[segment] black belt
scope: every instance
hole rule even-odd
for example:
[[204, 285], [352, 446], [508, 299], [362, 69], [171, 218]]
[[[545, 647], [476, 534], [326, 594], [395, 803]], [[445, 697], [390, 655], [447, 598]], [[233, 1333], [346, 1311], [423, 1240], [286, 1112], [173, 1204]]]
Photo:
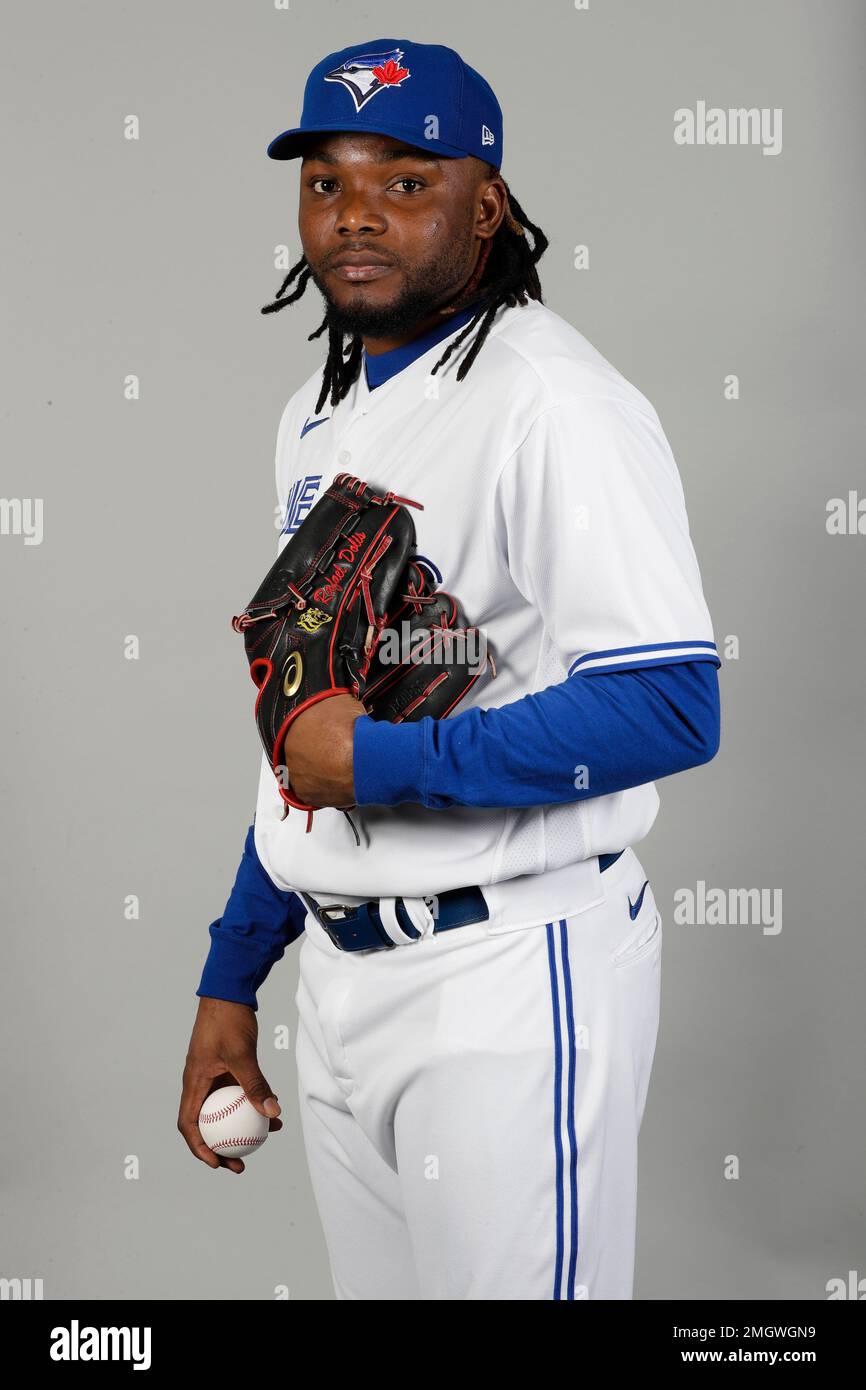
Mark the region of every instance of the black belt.
[[[346, 951], [389, 949], [397, 944], [383, 926], [378, 898], [358, 905], [334, 904], [319, 905], [309, 894], [301, 892], [301, 896], [310, 911], [339, 949]], [[444, 891], [435, 898], [437, 906], [433, 918], [432, 932], [437, 933], [488, 919], [489, 910], [480, 887], [471, 887]], [[402, 898], [395, 898], [394, 910], [398, 925], [408, 942], [419, 938], [423, 933], [410, 918]], [[620, 857], [621, 852], [599, 856], [599, 871], [607, 869]]]

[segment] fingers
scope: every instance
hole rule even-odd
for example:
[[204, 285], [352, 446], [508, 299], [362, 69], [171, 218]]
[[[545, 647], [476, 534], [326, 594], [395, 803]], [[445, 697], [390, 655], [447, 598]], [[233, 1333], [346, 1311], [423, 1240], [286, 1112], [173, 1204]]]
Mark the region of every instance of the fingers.
[[233, 1062], [237, 1084], [241, 1085], [249, 1101], [260, 1114], [269, 1119], [278, 1117], [281, 1112], [278, 1101], [257, 1063], [254, 1053], [251, 1057]]
[[201, 1136], [198, 1124], [198, 1116], [205, 1098], [215, 1087], [212, 1076], [194, 1072], [188, 1066], [184, 1069], [182, 1093], [177, 1123], [177, 1127], [194, 1156], [212, 1168], [221, 1167], [219, 1158], [207, 1145]]
[[238, 1174], [245, 1172], [245, 1166], [242, 1160], [238, 1158], [214, 1155], [218, 1160], [218, 1165]]

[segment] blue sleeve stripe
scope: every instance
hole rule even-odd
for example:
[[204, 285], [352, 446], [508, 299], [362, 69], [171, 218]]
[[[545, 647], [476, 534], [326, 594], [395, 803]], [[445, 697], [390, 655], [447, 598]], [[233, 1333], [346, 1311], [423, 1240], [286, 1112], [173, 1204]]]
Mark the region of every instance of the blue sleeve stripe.
[[569, 677], [578, 672], [582, 674], [598, 671], [637, 669], [647, 666], [697, 660], [711, 660], [719, 667], [721, 663], [715, 643], [702, 640], [692, 640], [673, 643], [658, 643], [593, 652], [576, 659], [568, 670]]

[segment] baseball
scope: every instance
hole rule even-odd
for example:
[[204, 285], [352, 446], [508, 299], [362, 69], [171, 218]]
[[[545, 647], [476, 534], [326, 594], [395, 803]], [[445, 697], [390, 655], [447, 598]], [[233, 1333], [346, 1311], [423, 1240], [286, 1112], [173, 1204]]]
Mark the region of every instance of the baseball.
[[241, 1086], [235, 1084], [222, 1087], [214, 1091], [206, 1098], [198, 1117], [199, 1130], [204, 1141], [213, 1152], [220, 1156], [243, 1157], [253, 1152], [263, 1144], [269, 1134], [269, 1120], [253, 1108]]

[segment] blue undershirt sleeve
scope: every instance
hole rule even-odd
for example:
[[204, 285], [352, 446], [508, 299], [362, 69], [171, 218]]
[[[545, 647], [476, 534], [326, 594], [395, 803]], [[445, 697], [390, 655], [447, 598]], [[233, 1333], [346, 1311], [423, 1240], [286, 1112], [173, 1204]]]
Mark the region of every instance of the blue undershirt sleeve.
[[286, 946], [302, 934], [307, 910], [295, 893], [278, 889], [273, 883], [260, 861], [255, 847], [253, 826], [249, 826], [242, 858], [231, 893], [222, 916], [209, 926], [211, 942], [197, 994], [244, 1004], [257, 1010], [256, 990], [263, 982], [272, 967], [283, 955]]
[[415, 723], [393, 724], [363, 716], [354, 725], [354, 776], [357, 805], [388, 805], [413, 802], [438, 810], [454, 805], [509, 807], [563, 803], [607, 794], [651, 782], [709, 761], [719, 749], [720, 715], [716, 658], [594, 674], [579, 674], [496, 709], [470, 709], [441, 721], [427, 717]]

